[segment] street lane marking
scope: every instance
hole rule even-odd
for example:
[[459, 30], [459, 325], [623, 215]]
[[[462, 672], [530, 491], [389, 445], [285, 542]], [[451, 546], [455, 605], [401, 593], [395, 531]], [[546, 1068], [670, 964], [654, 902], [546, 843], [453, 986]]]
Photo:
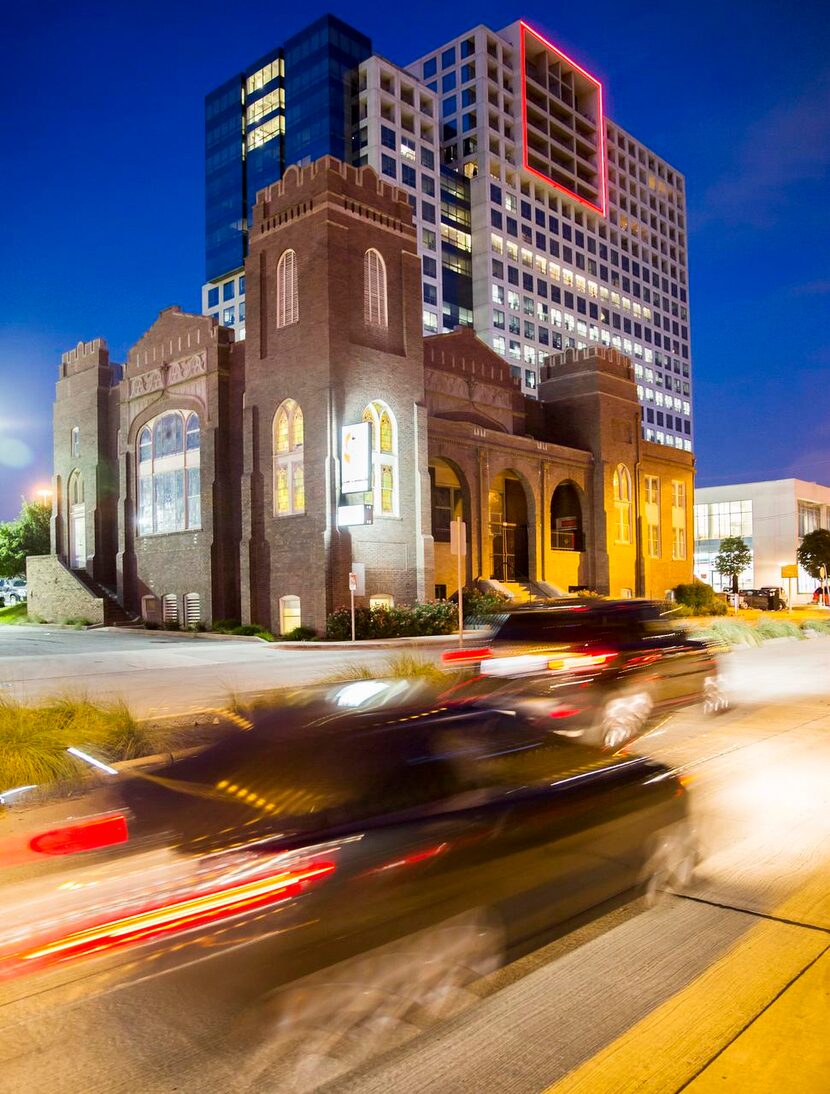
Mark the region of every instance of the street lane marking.
[[810, 965], [830, 950], [825, 939], [815, 932], [764, 920], [752, 928], [737, 945], [689, 984], [605, 1048], [545, 1090], [544, 1094], [661, 1094], [682, 1089], [711, 1063], [712, 1059], [728, 1045]]
[[767, 1094], [771, 1091], [797, 1090], [801, 1094], [826, 1094], [830, 1072], [830, 1037], [824, 1035], [823, 1017], [830, 1013], [830, 956], [824, 954], [802, 972], [740, 1036], [734, 1040], [697, 1076], [684, 1088], [691, 1094], [740, 1090], [742, 1094]]

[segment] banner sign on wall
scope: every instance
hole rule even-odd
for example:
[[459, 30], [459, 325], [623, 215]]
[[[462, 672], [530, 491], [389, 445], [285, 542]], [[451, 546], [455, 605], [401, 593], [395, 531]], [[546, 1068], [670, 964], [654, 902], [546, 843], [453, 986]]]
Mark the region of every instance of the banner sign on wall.
[[341, 489], [343, 493], [365, 492], [371, 489], [371, 422], [362, 422], [355, 425], [341, 427], [341, 458], [342, 474]]

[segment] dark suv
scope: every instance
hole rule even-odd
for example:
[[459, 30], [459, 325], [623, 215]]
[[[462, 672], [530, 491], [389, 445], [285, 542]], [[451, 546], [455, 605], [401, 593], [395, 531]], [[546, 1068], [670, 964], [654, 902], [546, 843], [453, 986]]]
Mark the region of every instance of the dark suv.
[[475, 678], [461, 685], [454, 693], [457, 700], [486, 695], [493, 701], [538, 713], [559, 734], [614, 750], [644, 731], [657, 716], [676, 707], [702, 702], [705, 710], [712, 713], [726, 709], [727, 703], [714, 650], [705, 642], [689, 637], [657, 603], [644, 601], [580, 600], [564, 599], [541, 607], [516, 609], [500, 619], [487, 649], [450, 651], [443, 656], [449, 663], [467, 663], [477, 670]]
[[758, 589], [749, 589], [741, 590], [739, 594], [747, 607], [762, 610], [782, 610], [786, 608], [787, 604], [783, 589], [776, 587], [766, 586]]

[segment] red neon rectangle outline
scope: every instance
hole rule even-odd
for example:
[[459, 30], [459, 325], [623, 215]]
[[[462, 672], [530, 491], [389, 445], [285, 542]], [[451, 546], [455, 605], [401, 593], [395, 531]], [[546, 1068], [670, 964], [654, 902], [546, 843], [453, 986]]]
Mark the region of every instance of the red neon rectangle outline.
[[[589, 73], [560, 49], [536, 31], [525, 22], [520, 19], [520, 48], [523, 142], [523, 168], [561, 192], [574, 199], [590, 210], [600, 214], [603, 218], [607, 216], [607, 184], [605, 123], [603, 101], [603, 87], [600, 81]], [[597, 205], [585, 199], [529, 165], [528, 161], [527, 134], [527, 104], [525, 52], [525, 32], [532, 34], [542, 45], [551, 50], [595, 85], [598, 92], [598, 119], [601, 205]]]

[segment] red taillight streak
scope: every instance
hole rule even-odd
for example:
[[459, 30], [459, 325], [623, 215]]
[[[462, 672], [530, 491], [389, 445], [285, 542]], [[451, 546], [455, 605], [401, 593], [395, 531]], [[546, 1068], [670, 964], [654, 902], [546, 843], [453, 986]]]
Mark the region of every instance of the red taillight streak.
[[492, 650], [488, 648], [481, 648], [479, 649], [469, 649], [449, 650], [442, 652], [442, 661], [446, 663], [474, 662], [483, 660], [492, 657]]
[[404, 862], [407, 864], [414, 864], [437, 856], [447, 849], [447, 843], [445, 842], [438, 845], [422, 849], [405, 856]]
[[50, 830], [33, 837], [29, 842], [30, 851], [48, 855], [67, 855], [97, 849], [126, 842], [129, 838], [126, 818], [120, 813], [92, 819]]
[[25, 961], [28, 967], [71, 959], [120, 948], [264, 907], [299, 894], [305, 885], [331, 874], [336, 868], [333, 862], [324, 861], [310, 864], [306, 867], [223, 889], [218, 889], [166, 905], [149, 905], [130, 915], [93, 924], [86, 929], [49, 940], [30, 950], [11, 955], [11, 968], [6, 967], [5, 975], [14, 975]]
[[557, 709], [550, 712], [549, 716], [554, 719], [561, 719], [574, 716], [580, 713], [580, 708], [567, 707]]
[[549, 671], [581, 672], [602, 667], [617, 656], [615, 652], [602, 652], [593, 654], [565, 654], [560, 657], [551, 659], [548, 664]]

